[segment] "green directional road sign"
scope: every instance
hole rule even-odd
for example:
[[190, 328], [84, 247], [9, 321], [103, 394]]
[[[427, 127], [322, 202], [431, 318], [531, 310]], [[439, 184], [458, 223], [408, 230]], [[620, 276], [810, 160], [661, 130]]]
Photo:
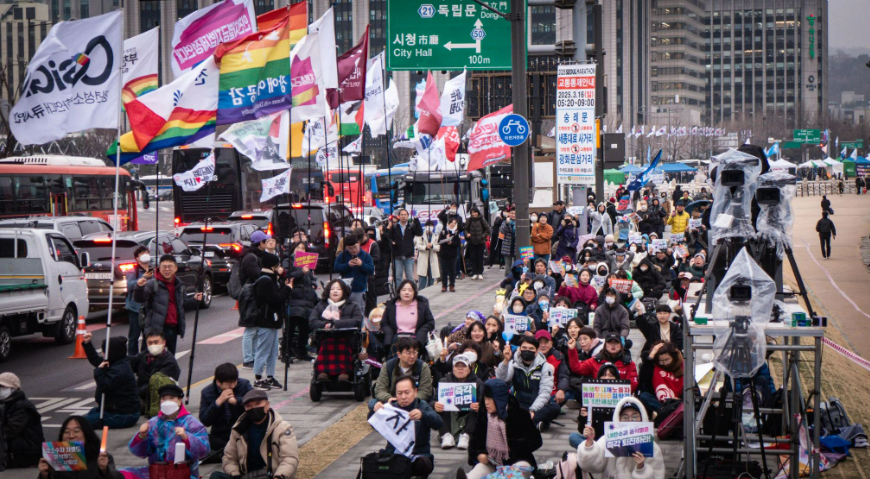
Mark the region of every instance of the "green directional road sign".
[[784, 149], [794, 149], [801, 148], [802, 144], [802, 143], [794, 141], [786, 141], [782, 143], [781, 148]]
[[853, 149], [858, 148], [864, 148], [864, 143], [863, 139], [857, 139], [859, 140], [852, 141], [848, 141], [840, 142], [840, 147], [844, 147]]
[[[509, 21], [471, 0], [387, 0], [386, 68], [391, 71], [402, 70], [461, 70], [465, 68], [472, 70], [511, 70], [511, 26]], [[488, 5], [503, 13], [509, 13], [510, 4], [508, 0], [484, 0]]]
[[801, 143], [813, 143], [817, 144], [821, 142], [821, 131], [818, 129], [794, 129], [793, 132], [793, 141]]

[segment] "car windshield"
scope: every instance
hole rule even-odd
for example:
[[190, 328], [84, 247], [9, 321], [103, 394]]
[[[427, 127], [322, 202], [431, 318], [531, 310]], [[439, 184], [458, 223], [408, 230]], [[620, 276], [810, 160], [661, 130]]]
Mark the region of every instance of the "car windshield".
[[204, 227], [194, 227], [192, 228], [185, 228], [179, 236], [179, 238], [188, 243], [196, 243], [201, 244], [203, 241], [203, 232], [206, 236], [206, 244], [210, 244], [231, 243], [233, 239], [233, 234], [232, 229], [227, 227], [223, 228], [213, 227], [208, 227], [209, 231], [202, 231]]
[[458, 198], [467, 198], [468, 194], [468, 182], [461, 182], [444, 180], [436, 182], [414, 182], [410, 184], [410, 191], [406, 190], [405, 201], [410, 204], [433, 204], [442, 205]]
[[[111, 261], [111, 255], [112, 247], [111, 240], [101, 239], [99, 240], [78, 240], [73, 243], [76, 249], [80, 253], [85, 252], [89, 253], [91, 262], [107, 261]], [[116, 246], [116, 260], [129, 260], [134, 259], [133, 254], [135, 249], [140, 245], [134, 241], [118, 239]]]

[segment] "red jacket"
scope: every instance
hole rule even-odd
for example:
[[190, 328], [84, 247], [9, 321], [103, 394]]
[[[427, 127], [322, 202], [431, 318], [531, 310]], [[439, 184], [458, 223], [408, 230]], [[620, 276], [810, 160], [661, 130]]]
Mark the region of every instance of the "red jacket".
[[598, 293], [593, 286], [589, 285], [584, 286], [581, 284], [576, 287], [568, 287], [564, 282], [558, 292], [558, 296], [564, 296], [570, 299], [574, 303], [580, 301], [587, 304], [589, 307], [589, 311], [593, 311], [597, 308], [598, 302]]
[[662, 402], [668, 398], [672, 398], [681, 399], [683, 391], [683, 377], [676, 378], [672, 373], [668, 372], [656, 365], [654, 371], [652, 381], [653, 388], [657, 399]]
[[549, 364], [553, 366], [555, 372], [556, 380], [554, 380], [553, 390], [551, 395], [554, 395], [558, 389], [558, 376], [559, 368], [562, 362], [562, 360], [558, 358], [556, 354], [550, 354], [546, 355], [546, 359]]
[[[581, 376], [596, 378], [600, 367], [606, 363], [611, 362], [604, 359], [600, 353], [594, 357], [584, 361], [579, 361], [578, 354], [576, 349], [570, 349], [568, 352], [568, 365], [572, 372]], [[612, 362], [619, 372], [619, 379], [630, 381], [632, 393], [636, 392], [638, 385], [638, 375], [636, 366], [634, 362], [625, 363], [621, 361]]]

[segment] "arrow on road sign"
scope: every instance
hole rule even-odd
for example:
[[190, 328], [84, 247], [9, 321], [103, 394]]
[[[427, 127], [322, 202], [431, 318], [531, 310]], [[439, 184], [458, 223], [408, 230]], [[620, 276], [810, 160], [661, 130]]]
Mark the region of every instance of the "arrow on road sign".
[[[443, 46], [450, 51], [454, 49], [476, 49], [476, 53], [481, 53], [481, 42], [484, 37], [479, 37], [475, 43], [454, 43], [451, 41], [449, 41]], [[485, 34], [482, 29], [482, 23], [480, 19], [477, 19], [474, 25], [475, 30], [479, 30]]]

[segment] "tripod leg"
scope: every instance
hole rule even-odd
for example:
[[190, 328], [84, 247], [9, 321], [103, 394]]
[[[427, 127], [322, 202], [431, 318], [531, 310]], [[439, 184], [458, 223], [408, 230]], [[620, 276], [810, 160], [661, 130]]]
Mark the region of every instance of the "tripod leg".
[[810, 303], [807, 291], [793, 254], [793, 250], [787, 244], [784, 248], [799, 288], [799, 294], [803, 297], [808, 312], [811, 318], [815, 318], [815, 313]]
[[739, 440], [739, 431], [742, 425], [742, 394], [736, 390], [736, 381], [731, 377], [732, 383], [733, 396], [732, 399], [732, 448], [733, 452], [732, 477], [738, 477], [737, 466], [738, 462], [737, 457], [738, 457], [737, 452]]
[[753, 410], [755, 417], [761, 455], [763, 471], [766, 479], [770, 479], [770, 475], [767, 464], [767, 453], [764, 448], [762, 429], [762, 425], [757, 395], [756, 394], [755, 381], [753, 377], [750, 377], [749, 382], [751, 390], [751, 395]]
[[[691, 313], [691, 318], [693, 322], [703, 297], [706, 292], [709, 281], [713, 273], [713, 268], [708, 266], [708, 269], [704, 279], [704, 283], [696, 301], [692, 312]], [[715, 247], [711, 259], [708, 263], [708, 265], [713, 265], [721, 251], [722, 244], [720, 241]]]
[[[727, 395], [725, 385], [720, 389], [719, 410], [717, 415], [716, 413], [715, 425], [711, 435], [710, 444], [708, 451], [708, 455], [705, 459], [704, 471], [702, 477], [707, 477], [708, 468], [710, 464], [710, 460], [713, 454], [713, 449], [715, 446], [715, 441], [717, 437], [717, 433], [720, 425], [720, 421], [727, 409], [726, 398]], [[699, 420], [703, 420], [702, 416]], [[709, 394], [713, 394], [711, 391]]]

